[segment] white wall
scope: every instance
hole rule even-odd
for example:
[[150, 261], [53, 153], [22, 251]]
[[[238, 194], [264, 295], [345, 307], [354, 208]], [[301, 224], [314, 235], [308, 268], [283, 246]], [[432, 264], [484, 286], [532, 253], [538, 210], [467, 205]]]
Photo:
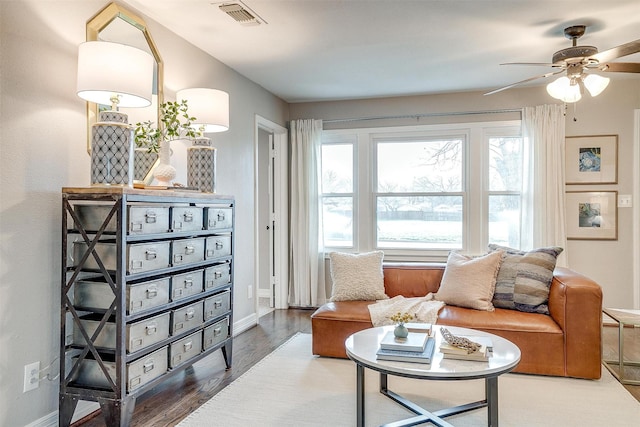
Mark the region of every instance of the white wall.
[[[40, 360], [43, 368], [52, 363], [48, 372], [55, 377], [58, 367], [59, 339], [61, 186], [87, 186], [89, 182], [89, 157], [86, 152], [86, 103], [75, 95], [77, 47], [85, 38], [85, 21], [107, 4], [108, 0], [41, 1], [4, 1], [0, 1], [0, 90], [1, 94], [0, 119], [0, 425], [5, 427], [22, 426], [35, 422], [58, 410], [58, 381], [43, 380], [37, 390], [22, 394], [23, 365]], [[236, 199], [236, 278], [235, 319], [240, 320], [255, 318], [254, 301], [247, 299], [247, 286], [253, 285], [255, 267], [253, 257], [254, 227], [253, 150], [255, 113], [284, 126], [287, 118], [287, 104], [154, 22], [146, 19], [165, 64], [165, 98], [173, 99], [175, 91], [187, 87], [204, 86], [226, 90], [230, 95], [230, 131], [211, 135], [218, 150], [218, 193], [235, 195]], [[174, 143], [175, 165], [179, 170], [178, 181], [185, 182], [184, 147]]]
[[[553, 103], [543, 87], [533, 87], [508, 90], [491, 96], [483, 96], [481, 92], [474, 92], [410, 97], [290, 104], [290, 119], [309, 118], [329, 120], [333, 119], [390, 116], [450, 112], [484, 111], [506, 109], [518, 109], [522, 107]], [[619, 135], [618, 185], [567, 186], [567, 190], [595, 191], [616, 190], [621, 194], [633, 194], [633, 111], [640, 107], [640, 78], [635, 77], [612, 80], [608, 88], [595, 99], [586, 94], [581, 101], [567, 107], [566, 136], [615, 134]], [[605, 307], [633, 308], [633, 266], [638, 266], [639, 260], [633, 258], [632, 232], [634, 225], [632, 221], [632, 208], [619, 209], [618, 241], [569, 241], [567, 247], [571, 268], [597, 281], [603, 288]], [[377, 120], [326, 124], [324, 128], [346, 128], [435, 123], [493, 118], [514, 118], [513, 114], [465, 116], [393, 120]], [[640, 200], [633, 200], [637, 210]]]

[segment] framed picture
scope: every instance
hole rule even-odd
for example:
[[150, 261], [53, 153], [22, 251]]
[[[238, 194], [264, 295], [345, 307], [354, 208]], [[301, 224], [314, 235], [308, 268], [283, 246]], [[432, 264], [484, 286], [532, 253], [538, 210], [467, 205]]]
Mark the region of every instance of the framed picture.
[[576, 192], [566, 192], [566, 205], [567, 213], [566, 217], [567, 225], [567, 239], [572, 240], [617, 240], [617, 191], [589, 192]]
[[600, 135], [598, 136], [586, 136], [566, 137], [566, 153], [565, 157], [566, 175], [566, 184], [617, 184], [618, 135]]

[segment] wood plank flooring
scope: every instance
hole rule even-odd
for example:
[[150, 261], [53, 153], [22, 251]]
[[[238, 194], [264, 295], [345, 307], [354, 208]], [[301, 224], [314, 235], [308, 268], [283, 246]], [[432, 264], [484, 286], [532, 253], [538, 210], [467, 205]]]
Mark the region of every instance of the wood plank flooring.
[[[260, 324], [234, 337], [233, 354], [233, 368], [227, 371], [221, 353], [217, 352], [213, 355], [197, 363], [192, 367], [149, 391], [137, 399], [131, 427], [164, 426], [173, 427], [194, 410], [203, 404], [297, 332], [311, 333], [310, 316], [313, 310], [288, 309], [290, 310], [276, 310], [260, 318]], [[640, 360], [640, 328], [629, 328], [625, 333], [625, 355], [631, 360]], [[618, 328], [605, 326], [603, 334], [603, 351], [606, 356], [617, 358], [617, 338]], [[73, 427], [106, 427], [100, 414], [96, 413], [73, 424]], [[640, 402], [640, 386], [624, 386], [636, 399]], [[640, 380], [640, 367], [633, 375]]]

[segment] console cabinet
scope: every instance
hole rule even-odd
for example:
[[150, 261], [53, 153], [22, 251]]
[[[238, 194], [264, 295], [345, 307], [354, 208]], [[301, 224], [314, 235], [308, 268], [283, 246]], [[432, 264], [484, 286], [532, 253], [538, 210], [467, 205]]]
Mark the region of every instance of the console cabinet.
[[232, 361], [234, 197], [178, 190], [143, 190], [119, 187], [62, 188], [62, 249], [59, 426], [69, 426], [79, 399], [99, 402], [107, 426], [126, 426], [130, 423], [137, 396], [220, 348], [229, 369]]

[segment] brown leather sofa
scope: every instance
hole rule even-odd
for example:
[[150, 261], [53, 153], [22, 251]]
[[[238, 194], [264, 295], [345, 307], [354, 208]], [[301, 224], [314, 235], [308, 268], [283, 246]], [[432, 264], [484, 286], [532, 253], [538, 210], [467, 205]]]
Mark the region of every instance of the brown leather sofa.
[[[596, 282], [569, 269], [557, 267], [554, 272], [548, 303], [550, 315], [523, 312], [498, 308], [490, 312], [447, 305], [439, 311], [437, 324], [472, 328], [488, 332], [505, 338], [516, 344], [521, 349], [521, 360], [514, 372], [593, 379], [601, 377], [601, 359], [602, 289]], [[317, 309], [311, 317], [312, 327], [312, 351], [315, 355], [346, 358], [344, 343], [349, 335], [372, 326], [367, 306], [374, 301], [343, 301], [327, 303]], [[408, 297], [424, 296], [430, 292], [437, 292], [446, 264], [428, 263], [389, 263], [384, 265], [385, 292], [390, 297], [401, 295]]]

